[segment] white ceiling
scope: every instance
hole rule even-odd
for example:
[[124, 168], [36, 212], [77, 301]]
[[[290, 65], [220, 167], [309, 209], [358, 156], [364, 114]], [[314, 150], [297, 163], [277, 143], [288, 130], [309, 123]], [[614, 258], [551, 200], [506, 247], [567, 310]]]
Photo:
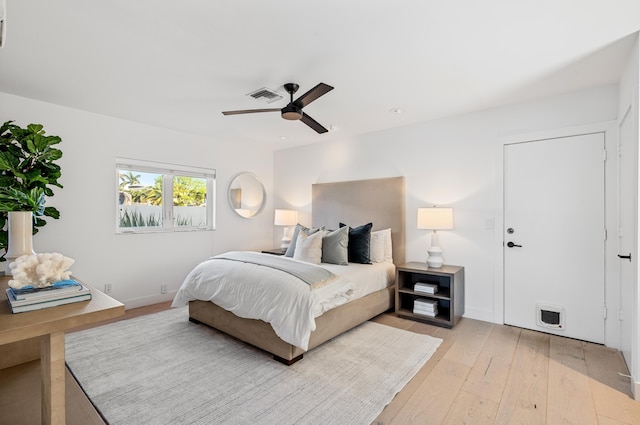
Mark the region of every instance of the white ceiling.
[[[7, 0], [7, 34], [5, 47], [0, 50], [0, 91], [134, 121], [200, 134], [231, 143], [258, 143], [280, 148], [341, 138], [616, 82], [633, 42], [632, 34], [640, 29], [640, 0], [349, 0], [179, 0]], [[301, 85], [296, 97], [322, 81], [336, 88], [305, 108], [305, 112], [332, 131], [321, 136], [302, 123], [282, 120], [277, 112], [223, 117], [222, 110], [284, 107], [288, 98], [269, 105], [245, 95], [264, 86], [285, 93], [281, 85], [292, 81]], [[390, 114], [391, 108], [402, 108], [403, 114]], [[10, 111], [2, 111], [3, 119], [11, 119]]]

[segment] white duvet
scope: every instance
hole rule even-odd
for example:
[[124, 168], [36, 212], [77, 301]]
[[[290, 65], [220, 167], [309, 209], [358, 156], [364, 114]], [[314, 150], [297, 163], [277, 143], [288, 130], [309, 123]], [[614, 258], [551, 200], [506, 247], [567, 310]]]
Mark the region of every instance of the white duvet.
[[[320, 264], [337, 275], [337, 279], [326, 285], [313, 290], [305, 283], [288, 273], [268, 267], [236, 261], [220, 259], [209, 259], [199, 264], [188, 274], [173, 300], [172, 307], [185, 306], [189, 301], [198, 300], [210, 301], [242, 318], [259, 319], [271, 324], [276, 334], [284, 341], [301, 348], [307, 350], [311, 332], [316, 329], [315, 318], [327, 311], [356, 298], [386, 287], [393, 281], [394, 267], [392, 263], [379, 263], [371, 265], [355, 264], [343, 266]], [[289, 257], [289, 261], [297, 261]]]

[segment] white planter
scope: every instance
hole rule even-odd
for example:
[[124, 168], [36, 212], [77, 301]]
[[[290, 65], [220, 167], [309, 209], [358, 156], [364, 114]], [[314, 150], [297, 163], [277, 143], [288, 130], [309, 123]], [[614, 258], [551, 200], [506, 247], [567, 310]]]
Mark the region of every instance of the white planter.
[[27, 255], [34, 254], [32, 241], [33, 221], [33, 213], [29, 211], [13, 211], [8, 213], [8, 249], [5, 257], [7, 261], [7, 266], [18, 257], [22, 255]]

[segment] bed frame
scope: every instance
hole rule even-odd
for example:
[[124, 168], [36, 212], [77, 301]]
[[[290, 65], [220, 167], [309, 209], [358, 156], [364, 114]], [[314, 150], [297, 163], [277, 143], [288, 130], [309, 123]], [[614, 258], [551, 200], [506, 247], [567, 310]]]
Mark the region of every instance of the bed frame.
[[[337, 229], [340, 221], [353, 227], [373, 221], [374, 231], [391, 227], [394, 263], [398, 265], [405, 262], [405, 198], [403, 177], [389, 178], [318, 184], [312, 184], [312, 227], [324, 226], [330, 229]], [[189, 306], [189, 318], [192, 322], [205, 324], [268, 352], [272, 354], [276, 360], [288, 365], [302, 359], [304, 350], [283, 341], [276, 335], [270, 324], [260, 320], [241, 318], [207, 301], [190, 301]], [[394, 285], [333, 309], [316, 318], [316, 330], [310, 334], [309, 350], [338, 335], [394, 307]]]

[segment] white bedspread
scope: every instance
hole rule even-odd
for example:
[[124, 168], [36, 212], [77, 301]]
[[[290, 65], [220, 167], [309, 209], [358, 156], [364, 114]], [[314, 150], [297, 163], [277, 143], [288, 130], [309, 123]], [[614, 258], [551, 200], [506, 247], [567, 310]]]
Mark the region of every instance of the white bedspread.
[[[271, 324], [278, 337], [291, 344], [307, 350], [311, 332], [316, 329], [315, 318], [327, 311], [354, 299], [388, 286], [393, 280], [394, 266], [390, 263], [379, 263], [370, 265], [354, 264], [343, 266], [320, 264], [339, 276], [331, 283], [314, 290], [294, 276], [279, 270], [254, 264], [221, 259], [209, 259], [196, 266], [185, 279], [173, 300], [172, 307], [184, 306], [191, 300], [210, 301], [240, 317], [262, 320]], [[297, 261], [289, 257], [289, 261]]]

